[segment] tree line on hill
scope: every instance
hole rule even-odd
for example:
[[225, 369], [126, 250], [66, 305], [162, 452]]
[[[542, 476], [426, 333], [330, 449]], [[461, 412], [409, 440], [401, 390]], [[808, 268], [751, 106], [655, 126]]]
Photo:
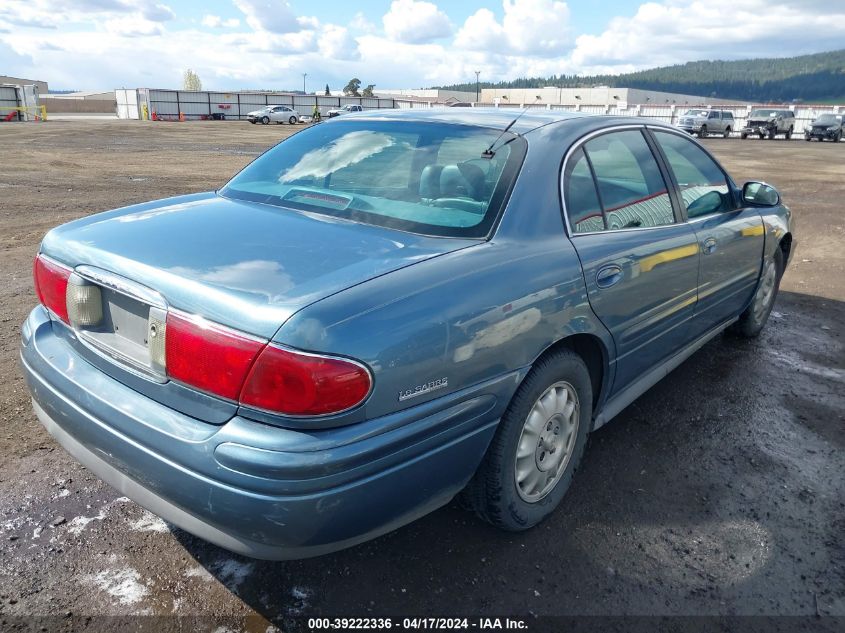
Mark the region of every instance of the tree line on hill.
[[[590, 76], [562, 75], [522, 78], [499, 82], [481, 82], [479, 87], [500, 89], [513, 88], [538, 88], [546, 86], [565, 88], [585, 88], [600, 85], [687, 94], [711, 97], [761, 102], [822, 101], [845, 99], [845, 49], [836, 51], [786, 58], [774, 58], [728, 61], [698, 61], [618, 75], [594, 75]], [[444, 89], [474, 92], [477, 87], [475, 81], [439, 87]]]

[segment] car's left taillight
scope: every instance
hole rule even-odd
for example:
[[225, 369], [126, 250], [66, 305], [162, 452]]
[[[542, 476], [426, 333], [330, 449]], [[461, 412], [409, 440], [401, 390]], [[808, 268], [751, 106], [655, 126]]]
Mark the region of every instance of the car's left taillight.
[[68, 282], [73, 270], [38, 253], [34, 261], [33, 272], [35, 289], [40, 302], [60, 319], [66, 323], [68, 322], [67, 293]]

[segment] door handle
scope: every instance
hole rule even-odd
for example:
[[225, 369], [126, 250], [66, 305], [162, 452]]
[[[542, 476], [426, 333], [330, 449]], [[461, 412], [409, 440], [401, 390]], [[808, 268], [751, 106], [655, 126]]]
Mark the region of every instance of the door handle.
[[702, 250], [704, 254], [710, 254], [714, 252], [717, 248], [717, 243], [714, 237], [706, 238], [702, 244]]
[[600, 288], [608, 288], [619, 282], [622, 278], [622, 271], [621, 267], [615, 264], [607, 265], [599, 269], [596, 274], [596, 285]]

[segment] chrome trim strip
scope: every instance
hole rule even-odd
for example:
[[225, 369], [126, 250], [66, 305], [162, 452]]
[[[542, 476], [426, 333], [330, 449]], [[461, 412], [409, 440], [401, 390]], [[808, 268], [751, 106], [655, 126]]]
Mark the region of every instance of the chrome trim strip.
[[88, 265], [81, 265], [74, 268], [77, 274], [88, 281], [98, 284], [143, 303], [166, 310], [168, 306], [166, 301], [161, 294], [143, 285], [116, 274]]
[[72, 329], [79, 341], [88, 349], [109, 361], [118, 363], [121, 368], [143, 378], [150, 379], [157, 383], [163, 384], [169, 381], [167, 375], [156, 372], [153, 368], [146, 366], [132, 358], [123, 354], [93, 338], [83, 330]]

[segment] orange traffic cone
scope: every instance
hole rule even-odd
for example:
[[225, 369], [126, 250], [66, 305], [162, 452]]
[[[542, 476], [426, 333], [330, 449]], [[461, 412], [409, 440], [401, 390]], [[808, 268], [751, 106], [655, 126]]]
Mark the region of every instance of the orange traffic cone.
[[180, 111], [179, 114], [179, 120], [180, 122], [184, 122], [185, 121], [185, 117], [184, 113]]

